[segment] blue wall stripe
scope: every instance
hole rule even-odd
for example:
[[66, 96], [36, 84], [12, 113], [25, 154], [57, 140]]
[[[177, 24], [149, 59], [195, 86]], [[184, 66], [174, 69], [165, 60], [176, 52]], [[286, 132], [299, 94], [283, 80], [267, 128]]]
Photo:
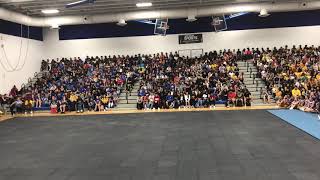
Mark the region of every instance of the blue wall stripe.
[[[0, 33], [5, 34], [21, 37], [21, 25], [19, 24], [3, 20], [0, 19]], [[32, 39], [36, 40], [43, 41], [43, 35], [42, 28], [40, 27], [30, 27], [29, 30], [29, 38]], [[22, 37], [27, 38], [28, 36], [28, 27], [23, 25], [22, 32]]]
[[[227, 20], [228, 31], [236, 30], [255, 29], [271, 28], [288, 27], [307, 26], [320, 25], [320, 10], [313, 10], [311, 11], [283, 12], [273, 13], [268, 17], [263, 18], [259, 17], [257, 13], [251, 13], [235, 18]], [[118, 26], [114, 23], [91, 24], [79, 25], [62, 26], [59, 32], [59, 36], [60, 40], [82, 39], [99, 38], [124, 37], [153, 35], [154, 26], [152, 25], [142, 23], [135, 21], [129, 21], [127, 26], [122, 27]], [[211, 32], [215, 29], [211, 26], [212, 17], [202, 17], [194, 22], [186, 22], [185, 18], [181, 19], [170, 19], [169, 22], [170, 29], [168, 30], [167, 34], [193, 33], [198, 32]]]

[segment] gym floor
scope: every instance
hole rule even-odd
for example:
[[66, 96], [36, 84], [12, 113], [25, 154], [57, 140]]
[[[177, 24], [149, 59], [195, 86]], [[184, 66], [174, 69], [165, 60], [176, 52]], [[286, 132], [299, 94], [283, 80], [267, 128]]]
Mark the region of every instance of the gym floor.
[[0, 180], [99, 180], [190, 180], [302, 180], [320, 180], [320, 144], [318, 140], [274, 116], [265, 110], [254, 110], [234, 111], [223, 111], [160, 113], [97, 115], [83, 116], [31, 117], [19, 117], [11, 120], [0, 122]]

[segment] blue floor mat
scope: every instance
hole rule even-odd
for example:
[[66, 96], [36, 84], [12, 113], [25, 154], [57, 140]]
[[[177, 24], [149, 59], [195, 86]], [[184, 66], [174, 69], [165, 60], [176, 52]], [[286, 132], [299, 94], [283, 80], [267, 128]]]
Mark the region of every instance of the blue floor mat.
[[269, 112], [285, 121], [294, 126], [302, 130], [320, 140], [320, 122], [317, 116], [317, 114], [313, 113], [308, 113], [297, 110], [268, 110]]

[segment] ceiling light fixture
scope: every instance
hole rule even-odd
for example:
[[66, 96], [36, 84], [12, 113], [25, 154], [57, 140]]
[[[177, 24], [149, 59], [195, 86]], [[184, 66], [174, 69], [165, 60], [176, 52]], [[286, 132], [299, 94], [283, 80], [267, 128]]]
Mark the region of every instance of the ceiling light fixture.
[[60, 26], [57, 24], [51, 24], [51, 27], [49, 28], [54, 29], [60, 29]]
[[140, 3], [137, 3], [136, 6], [139, 7], [148, 7], [152, 6], [152, 3], [150, 2], [144, 2]]
[[45, 9], [40, 11], [44, 14], [55, 14], [59, 13], [59, 10], [55, 9]]
[[118, 23], [116, 24], [119, 26], [126, 26], [127, 24], [125, 20], [124, 19], [120, 19]]
[[188, 18], [185, 20], [188, 22], [193, 22], [197, 20], [196, 16], [194, 15], [188, 15]]
[[270, 15], [266, 9], [261, 9], [259, 16], [260, 17], [266, 17]]

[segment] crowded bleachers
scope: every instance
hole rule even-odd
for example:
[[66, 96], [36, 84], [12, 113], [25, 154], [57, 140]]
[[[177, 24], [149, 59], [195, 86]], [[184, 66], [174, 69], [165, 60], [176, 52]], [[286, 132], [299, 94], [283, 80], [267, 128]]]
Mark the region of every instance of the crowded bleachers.
[[3, 100], [2, 104], [8, 104], [12, 113], [16, 112], [20, 113], [24, 112], [28, 112], [32, 113], [33, 110], [49, 110], [53, 113], [71, 111], [83, 112], [86, 108], [88, 110], [103, 111], [116, 107], [119, 95], [129, 77], [133, 79], [136, 77], [137, 57], [123, 57], [108, 57], [88, 57], [84, 60], [79, 58], [69, 59], [64, 58], [50, 61], [42, 61], [41, 67], [41, 71], [45, 72], [43, 77], [38, 79], [35, 84], [29, 87], [23, 87], [19, 90], [14, 86], [8, 95], [1, 96]]
[[228, 107], [231, 106], [237, 106], [250, 105], [250, 93], [243, 84], [243, 77], [239, 71], [236, 61], [246, 57], [247, 51], [229, 51], [224, 50], [219, 52], [214, 51], [197, 58], [181, 57], [176, 53], [146, 55], [102, 57], [88, 57], [83, 60], [79, 58], [68, 59], [66, 58], [48, 61], [43, 60], [41, 64], [41, 71], [44, 75], [40, 78], [32, 85], [28, 87], [22, 87], [19, 91], [17, 87], [13, 87], [8, 95], [3, 96], [3, 104], [7, 104], [11, 107], [11, 111], [20, 113], [25, 112], [31, 113], [35, 110], [49, 110], [53, 113], [71, 111], [82, 112], [86, 110], [93, 111], [104, 111], [108, 109], [116, 107], [118, 102], [118, 97], [123, 90], [130, 91], [134, 83], [139, 79], [140, 87], [139, 92], [132, 92], [138, 94], [137, 105], [138, 109], [193, 107], [215, 107], [216, 103], [223, 104]]
[[[319, 112], [319, 82], [320, 78], [319, 63], [319, 48], [312, 46], [303, 46], [289, 48], [285, 47], [270, 49], [248, 48], [241, 51], [232, 50], [214, 51], [206, 53], [199, 57], [182, 57], [177, 53], [160, 53], [151, 55], [88, 57], [84, 59], [78, 58], [69, 59], [65, 58], [53, 60], [43, 60], [41, 64], [41, 71], [44, 75], [33, 84], [19, 89], [14, 86], [9, 94], [0, 96], [1, 113], [5, 111], [5, 105], [10, 107], [12, 112], [25, 113], [40, 110], [49, 110], [53, 113], [70, 111], [83, 112], [87, 110], [92, 111], [104, 111], [117, 107], [119, 96], [123, 91], [138, 95], [137, 102], [137, 109], [201, 108], [202, 107], [215, 108], [216, 104], [223, 104], [227, 107], [232, 106], [251, 106], [251, 94], [244, 84], [244, 76], [239, 70], [237, 61], [253, 61], [259, 71], [255, 75], [264, 81], [266, 88], [261, 97], [268, 103], [273, 98], [279, 107], [295, 109], [311, 112]], [[139, 92], [131, 92], [133, 84], [139, 84]]]
[[278, 106], [283, 108], [298, 109], [308, 112], [319, 112], [319, 100], [320, 96], [319, 85], [320, 76], [319, 61], [320, 50], [319, 47], [311, 46], [301, 46], [289, 48], [288, 46], [270, 49], [259, 49], [254, 53], [255, 59], [254, 59], [259, 73], [256, 75], [260, 77], [266, 82], [267, 91], [263, 95], [265, 99], [274, 98], [276, 101]]
[[241, 58], [241, 53], [237, 55], [236, 51], [224, 50], [225, 51], [205, 53], [202, 57], [196, 58], [180, 57], [177, 53], [173, 54], [164, 54], [162, 53], [152, 57], [146, 58], [144, 64], [141, 84], [138, 94], [137, 109], [180, 108], [182, 107], [187, 108], [193, 107], [197, 108], [202, 107], [215, 107], [216, 103], [223, 103], [226, 107], [233, 106], [239, 106], [250, 105], [250, 93], [245, 86], [243, 82], [243, 76], [239, 71], [236, 61]]

